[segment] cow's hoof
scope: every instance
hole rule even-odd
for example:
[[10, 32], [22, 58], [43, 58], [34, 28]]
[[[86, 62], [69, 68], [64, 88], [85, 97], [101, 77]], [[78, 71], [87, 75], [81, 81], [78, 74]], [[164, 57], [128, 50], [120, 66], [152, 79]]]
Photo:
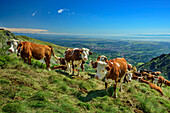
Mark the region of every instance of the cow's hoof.
[[117, 94], [114, 94], [113, 98], [117, 98]]
[[46, 70], [51, 71], [51, 69], [49, 68]]

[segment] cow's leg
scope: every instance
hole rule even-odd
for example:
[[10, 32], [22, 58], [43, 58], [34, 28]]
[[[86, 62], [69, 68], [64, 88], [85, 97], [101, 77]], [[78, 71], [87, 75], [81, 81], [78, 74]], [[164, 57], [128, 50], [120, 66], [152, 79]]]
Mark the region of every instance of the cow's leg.
[[50, 66], [50, 58], [45, 57], [44, 60], [46, 64], [46, 67], [48, 71], [51, 71]]
[[114, 90], [114, 96], [113, 94], [111, 95], [115, 98], [117, 98], [117, 93], [116, 89], [118, 81], [118, 78], [115, 79]]
[[31, 57], [29, 55], [28, 60], [28, 64], [31, 65]]
[[81, 66], [82, 71], [84, 71], [84, 65], [82, 63]]
[[163, 82], [161, 81], [160, 87], [161, 87]]
[[24, 59], [24, 63], [28, 62], [27, 61], [27, 59], [26, 58], [22, 58]]
[[79, 75], [80, 67], [83, 65], [81, 63], [77, 65], [78, 69], [78, 74], [77, 74], [79, 77], [80, 73]]
[[73, 71], [72, 73], [74, 76], [74, 63], [73, 62], [75, 61], [72, 61], [72, 67]]
[[[120, 91], [119, 89], [120, 93], [122, 90], [122, 86], [124, 78], [125, 80], [126, 75], [126, 73], [120, 80]], [[128, 82], [127, 81], [127, 83], [128, 83]]]
[[105, 83], [105, 89], [107, 92], [107, 90], [108, 85], [106, 81]]

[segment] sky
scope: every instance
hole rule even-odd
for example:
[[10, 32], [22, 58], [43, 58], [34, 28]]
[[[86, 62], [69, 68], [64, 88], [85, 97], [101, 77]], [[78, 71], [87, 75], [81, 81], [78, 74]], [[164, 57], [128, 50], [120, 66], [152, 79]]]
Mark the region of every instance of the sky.
[[0, 11], [0, 27], [4, 28], [11, 31], [15, 33], [28, 33], [37, 34], [70, 35], [87, 35], [102, 36], [141, 37], [150, 37], [150, 36], [170, 38], [170, 0], [1, 0], [0, 3], [1, 10]]

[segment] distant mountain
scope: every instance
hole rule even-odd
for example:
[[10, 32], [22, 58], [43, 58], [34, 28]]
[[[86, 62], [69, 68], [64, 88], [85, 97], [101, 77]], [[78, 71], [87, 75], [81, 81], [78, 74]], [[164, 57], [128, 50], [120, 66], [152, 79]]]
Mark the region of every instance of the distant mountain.
[[170, 53], [168, 54], [163, 54], [159, 56], [154, 58], [150, 61], [144, 64], [139, 66], [138, 68], [143, 69], [147, 69], [155, 71], [160, 71], [164, 74], [161, 74], [166, 78], [170, 80]]

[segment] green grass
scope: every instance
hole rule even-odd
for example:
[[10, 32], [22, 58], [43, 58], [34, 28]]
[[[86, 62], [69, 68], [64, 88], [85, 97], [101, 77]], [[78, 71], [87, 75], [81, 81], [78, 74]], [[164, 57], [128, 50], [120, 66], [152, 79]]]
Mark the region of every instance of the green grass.
[[[55, 112], [66, 113], [70, 112], [73, 113], [108, 113], [112, 112], [119, 113], [132, 113], [136, 110], [146, 112], [157, 113], [166, 112], [170, 112], [170, 87], [162, 88], [164, 95], [163, 97], [156, 91], [150, 88], [147, 84], [143, 84], [136, 81], [131, 82], [123, 85], [123, 91], [119, 93], [119, 87], [117, 88], [118, 98], [116, 99], [111, 97], [113, 90], [113, 86], [110, 86], [107, 93], [104, 89], [104, 82], [94, 79], [93, 76], [94, 73], [80, 72], [80, 74], [83, 78], [75, 76], [74, 77], [70, 75], [66, 72], [58, 70], [47, 71], [45, 65], [36, 60], [32, 60], [32, 65], [25, 64], [22, 59], [14, 54], [11, 54], [6, 56], [0, 56], [0, 112], [5, 113], [5, 112], [10, 113], [51, 113]], [[59, 53], [66, 49], [61, 47], [54, 45], [54, 48], [60, 48], [54, 52], [61, 57], [63, 55]], [[26, 38], [27, 40], [31, 40], [36, 41], [39, 43], [44, 43], [30, 38]], [[86, 70], [91, 70], [90, 68]], [[21, 38], [26, 39], [24, 37]]]
[[0, 112], [9, 112], [19, 113], [21, 112], [26, 113], [35, 112], [39, 113], [50, 112], [50, 113], [57, 112], [67, 113], [68, 112], [76, 113], [85, 112], [98, 113], [120, 112], [125, 113], [134, 112], [135, 109], [140, 110], [144, 112], [149, 112], [154, 113], [163, 112], [168, 113], [170, 110], [170, 103], [169, 98], [170, 94], [169, 93], [170, 89], [168, 86], [167, 88], [163, 87], [164, 96], [162, 98], [157, 91], [151, 89], [148, 85], [140, 83], [136, 81], [123, 85], [123, 91], [119, 92], [117, 88], [118, 93], [118, 97], [117, 99], [110, 97], [113, 92], [113, 86], [109, 87], [108, 92], [104, 91], [104, 82], [96, 80], [92, 78], [90, 79], [82, 79], [74, 78], [67, 74], [67, 72], [57, 71], [54, 70], [50, 72], [45, 70], [40, 67], [36, 67], [25, 64], [22, 60], [14, 55], [9, 56], [13, 62], [8, 62], [6, 66], [2, 69], [0, 69]]

